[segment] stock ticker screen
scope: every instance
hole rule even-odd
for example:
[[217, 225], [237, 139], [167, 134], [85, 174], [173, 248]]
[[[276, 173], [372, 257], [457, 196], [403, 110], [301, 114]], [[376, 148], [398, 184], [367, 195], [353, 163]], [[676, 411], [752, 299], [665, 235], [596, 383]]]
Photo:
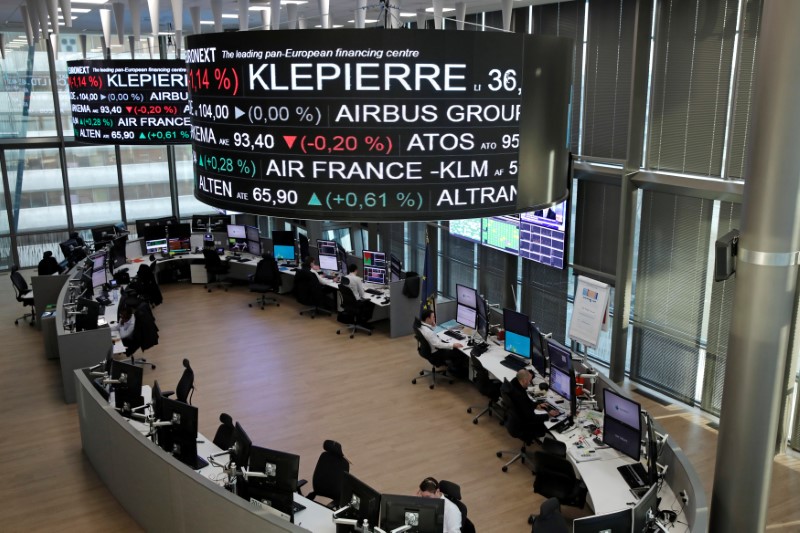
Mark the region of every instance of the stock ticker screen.
[[191, 120], [187, 87], [186, 64], [181, 60], [84, 60], [67, 62], [67, 67], [71, 106], [73, 131], [75, 139], [86, 143], [107, 144], [189, 144]]
[[267, 215], [323, 220], [424, 220], [482, 217], [523, 211], [555, 200], [566, 188], [568, 154], [566, 142], [572, 43], [566, 39], [470, 32], [330, 30], [292, 30], [195, 35], [187, 38], [186, 57], [196, 198], [214, 207]]

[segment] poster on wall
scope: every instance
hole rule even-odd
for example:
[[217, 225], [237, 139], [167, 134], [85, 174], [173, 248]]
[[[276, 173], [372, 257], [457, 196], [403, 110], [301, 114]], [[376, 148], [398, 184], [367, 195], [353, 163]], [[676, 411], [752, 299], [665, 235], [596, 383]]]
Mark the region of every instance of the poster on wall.
[[572, 340], [590, 348], [596, 348], [599, 341], [600, 332], [607, 320], [610, 289], [609, 285], [583, 276], [579, 276], [575, 294], [572, 315], [568, 335]]

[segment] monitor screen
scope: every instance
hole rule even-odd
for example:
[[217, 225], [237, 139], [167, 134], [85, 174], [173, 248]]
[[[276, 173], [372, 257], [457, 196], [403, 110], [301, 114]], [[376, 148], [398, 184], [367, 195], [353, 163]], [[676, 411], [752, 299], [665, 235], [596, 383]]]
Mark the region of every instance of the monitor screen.
[[456, 321], [460, 324], [468, 328], [475, 329], [476, 327], [477, 313], [476, 309], [467, 306], [460, 303], [457, 306], [457, 312]]
[[403, 495], [383, 494], [381, 498], [381, 508], [380, 519], [381, 528], [387, 531], [408, 525], [412, 527], [408, 531], [414, 533], [442, 533], [444, 518], [444, 500], [440, 498], [429, 498]]
[[162, 225], [157, 225], [155, 226], [149, 226], [145, 227], [140, 235], [145, 241], [167, 239], [167, 233], [166, 226]]
[[476, 301], [477, 305], [476, 314], [476, 328], [478, 333], [484, 341], [488, 341], [489, 320], [486, 302], [483, 298], [479, 296]]
[[252, 442], [243, 428], [240, 423], [236, 422], [233, 435], [234, 443], [231, 449], [230, 456], [231, 461], [240, 467], [248, 464]]
[[168, 244], [166, 238], [161, 238], [163, 239], [149, 240], [145, 240], [146, 254], [163, 253], [167, 253], [168, 249]]
[[506, 216], [499, 216], [482, 219], [482, 244], [489, 247], [511, 254], [517, 255], [519, 251], [519, 215], [508, 215]]
[[247, 240], [247, 252], [255, 256], [262, 256], [263, 250], [260, 239], [256, 241]]
[[573, 533], [630, 533], [632, 529], [632, 512], [630, 508], [625, 509], [602, 515], [596, 515], [576, 519], [573, 523]]
[[134, 365], [120, 361], [114, 360], [111, 365], [111, 371], [110, 376], [112, 380], [121, 382], [114, 385], [115, 394], [121, 392], [133, 395], [140, 396], [143, 379], [143, 367]]
[[551, 366], [555, 366], [565, 371], [569, 371], [572, 367], [571, 352], [568, 348], [551, 338], [546, 339], [547, 351]]
[[604, 417], [610, 417], [637, 430], [641, 430], [641, 407], [639, 403], [634, 401], [619, 394], [608, 388], [603, 388], [603, 395]]
[[573, 393], [573, 389], [571, 385], [571, 377], [569, 372], [565, 372], [557, 367], [551, 367], [550, 378], [550, 389], [557, 394], [567, 400], [571, 400]]
[[450, 234], [458, 237], [464, 239], [480, 244], [482, 239], [481, 235], [482, 227], [482, 218], [475, 218], [473, 219], [469, 219], [451, 220], [449, 223], [449, 230]]
[[337, 257], [334, 255], [327, 255], [319, 254], [319, 265], [322, 270], [335, 271], [339, 270]]
[[648, 531], [646, 528], [650, 520], [649, 516], [649, 511], [657, 512], [658, 504], [657, 496], [658, 492], [658, 484], [653, 483], [648, 491], [638, 500], [633, 508], [632, 522], [633, 526], [632, 532], [637, 533]]
[[540, 376], [545, 376], [546, 372], [546, 361], [547, 361], [545, 348], [544, 336], [535, 324], [531, 322], [531, 339], [532, 343], [531, 356], [531, 362], [537, 372]]
[[456, 286], [456, 291], [457, 301], [458, 305], [464, 305], [473, 309], [477, 309], [477, 303], [478, 295], [476, 290], [473, 288], [458, 284]]
[[101, 286], [107, 283], [107, 271], [104, 267], [104, 269], [94, 271], [92, 274], [92, 284], [93, 288]]
[[355, 519], [361, 525], [366, 519], [369, 524], [378, 525], [380, 509], [381, 494], [364, 483], [350, 473], [343, 473], [342, 485], [338, 505], [338, 509], [347, 506], [351, 507], [341, 515], [344, 518]]
[[265, 448], [253, 445], [250, 449], [249, 471], [267, 475], [267, 477], [254, 477], [248, 480], [250, 484], [268, 487], [274, 490], [293, 492], [297, 490], [300, 457], [294, 454]]
[[369, 267], [373, 267], [380, 268], [385, 270], [387, 266], [386, 261], [386, 256], [384, 252], [364, 250], [363, 253], [363, 260], [364, 268]]
[[172, 224], [166, 227], [166, 235], [170, 238], [185, 239], [188, 241], [191, 236], [191, 228], [190, 224], [186, 223], [179, 223], [177, 224]]
[[74, 249], [78, 247], [77, 241], [74, 239], [69, 239], [58, 244], [64, 258], [70, 262], [75, 262], [72, 258], [72, 253]]
[[558, 269], [563, 268], [565, 263], [567, 219], [567, 200], [543, 210], [520, 214], [519, 239], [520, 256]]
[[290, 231], [272, 231], [272, 240], [274, 244], [279, 245], [289, 245], [294, 246], [295, 244], [294, 232]]
[[104, 250], [103, 252], [97, 253], [91, 256], [92, 264], [92, 271], [105, 270], [106, 260], [106, 254]]
[[258, 228], [254, 226], [245, 225], [245, 236], [247, 240], [252, 241], [260, 241], [260, 232]]
[[112, 272], [127, 263], [126, 248], [128, 237], [128, 235], [124, 235], [114, 239], [112, 243], [111, 252], [110, 268]]
[[505, 335], [505, 342], [504, 349], [509, 352], [525, 358], [530, 358], [530, 324], [528, 316], [513, 310], [505, 308], [503, 312]]
[[156, 228], [161, 228], [162, 234], [165, 230], [164, 227], [168, 225], [177, 224], [178, 222], [175, 217], [170, 216], [168, 217], [164, 217], [149, 219], [137, 219], [136, 224], [137, 236], [147, 238], [146, 231], [147, 233], [148, 228], [152, 230]]
[[228, 238], [245, 239], [247, 238], [246, 230], [244, 225], [235, 225], [231, 224], [227, 226], [227, 232]]
[[104, 226], [99, 226], [91, 228], [92, 238], [93, 238], [95, 250], [109, 242], [115, 237], [116, 233], [115, 227], [112, 225], [106, 225]]
[[399, 281], [402, 277], [402, 264], [399, 258], [397, 258], [394, 254], [390, 254], [390, 281], [394, 282]]
[[641, 456], [641, 431], [626, 425], [611, 417], [604, 416], [603, 427], [603, 442], [607, 445], [630, 457], [635, 461], [639, 461]]
[[336, 257], [338, 256], [338, 252], [337, 245], [335, 241], [322, 240], [317, 240], [317, 247], [319, 256], [328, 255]]
[[296, 261], [295, 249], [295, 245], [287, 245], [273, 244], [273, 254], [274, 258], [278, 261]]
[[383, 285], [386, 283], [386, 269], [377, 267], [365, 266], [364, 269], [364, 281], [368, 283], [378, 284]]

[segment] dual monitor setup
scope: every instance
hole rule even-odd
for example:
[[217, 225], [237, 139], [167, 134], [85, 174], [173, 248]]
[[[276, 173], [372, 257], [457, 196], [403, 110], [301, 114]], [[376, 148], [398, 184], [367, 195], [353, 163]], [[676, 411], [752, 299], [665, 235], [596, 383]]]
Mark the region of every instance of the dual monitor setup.
[[[128, 237], [128, 232], [122, 223], [115, 225], [104, 225], [91, 228], [95, 251], [106, 249], [110, 249], [113, 263], [118, 266], [125, 263], [126, 259], [125, 254], [125, 249]], [[87, 256], [87, 251], [86, 247], [78, 242], [78, 239], [71, 237], [66, 240], [59, 243], [59, 247], [67, 267], [72, 267]]]
[[[389, 254], [388, 264], [386, 252], [363, 250], [363, 278], [365, 282], [384, 286], [389, 281], [399, 281], [402, 277], [402, 268], [401, 261], [393, 254]], [[318, 263], [322, 271], [339, 272], [343, 275], [348, 275], [347, 255], [343, 247], [334, 241], [326, 240], [317, 240]]]

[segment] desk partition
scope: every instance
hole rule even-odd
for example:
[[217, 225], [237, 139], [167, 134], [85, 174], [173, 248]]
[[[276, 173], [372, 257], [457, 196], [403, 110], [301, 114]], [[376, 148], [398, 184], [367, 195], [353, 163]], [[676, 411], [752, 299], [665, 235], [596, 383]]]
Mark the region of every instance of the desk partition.
[[305, 532], [309, 531], [252, 506], [247, 502], [200, 475], [156, 446], [115, 411], [99, 394], [82, 371], [78, 370], [72, 374], [77, 395], [79, 423], [83, 449], [98, 475], [114, 496], [137, 523], [149, 532], [202, 531], [235, 531], [239, 533], [290, 532]]

